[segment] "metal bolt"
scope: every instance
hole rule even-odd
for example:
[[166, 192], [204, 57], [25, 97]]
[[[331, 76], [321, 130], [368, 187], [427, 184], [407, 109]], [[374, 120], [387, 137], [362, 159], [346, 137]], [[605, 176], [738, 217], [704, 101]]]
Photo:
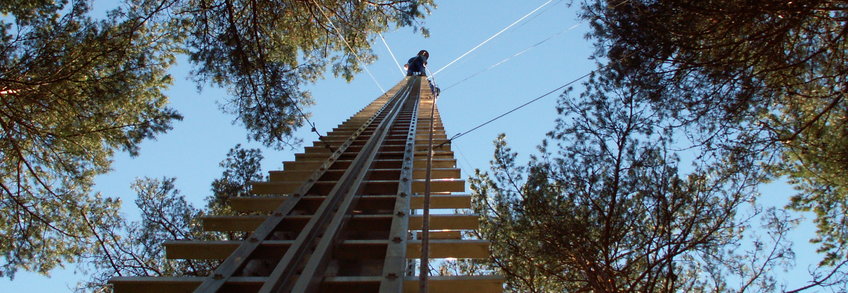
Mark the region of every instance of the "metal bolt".
[[395, 243], [399, 243], [402, 242], [402, 238], [397, 236], [393, 237], [392, 241]]
[[251, 236], [249, 239], [250, 242], [258, 242], [258, 238], [254, 237], [256, 236]]
[[391, 273], [387, 274], [386, 278], [390, 280], [394, 280], [398, 278], [398, 275], [395, 273]]
[[401, 179], [403, 180], [401, 181], [405, 182], [409, 181], [409, 178], [405, 177]]
[[295, 197], [299, 197], [302, 195], [298, 193], [296, 193], [292, 195]]
[[395, 214], [399, 217], [401, 217], [405, 216], [405, 213], [401, 211], [400, 211]]
[[406, 197], [407, 195], [407, 193], [403, 192], [402, 191], [399, 195], [402, 197]]
[[223, 275], [219, 273], [214, 273], [213, 275], [213, 279], [218, 280], [219, 280], [223, 279]]
[[283, 216], [282, 212], [278, 211], [276, 211], [275, 213], [274, 211], [274, 216], [278, 217], [282, 217]]

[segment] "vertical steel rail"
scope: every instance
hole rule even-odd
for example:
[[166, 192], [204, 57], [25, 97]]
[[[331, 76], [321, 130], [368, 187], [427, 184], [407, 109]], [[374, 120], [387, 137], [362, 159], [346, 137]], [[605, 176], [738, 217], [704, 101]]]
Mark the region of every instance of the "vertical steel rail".
[[406, 267], [406, 250], [408, 242], [410, 203], [410, 196], [412, 196], [412, 189], [415, 147], [415, 142], [417, 134], [417, 123], [420, 98], [420, 85], [417, 91], [413, 89], [419, 95], [407, 101], [412, 107], [409, 127], [406, 139], [397, 193], [395, 197], [394, 215], [389, 234], [389, 239], [380, 282], [379, 293], [398, 293], [403, 292], [404, 274]]
[[250, 236], [247, 240], [243, 241], [235, 251], [225, 259], [193, 292], [218, 292], [230, 278], [237, 273], [254, 252], [259, 248], [263, 241], [267, 239], [299, 202], [299, 201], [315, 183], [358, 137], [370, 125], [387, 109], [390, 104], [402, 91], [401, 89], [395, 96], [387, 99], [386, 103], [382, 106], [366, 121], [338, 148], [322, 164], [306, 181], [303, 185], [296, 190], [289, 199], [283, 202]]
[[[338, 227], [333, 225], [341, 225], [344, 214], [352, 201], [353, 194], [357, 191], [366, 171], [360, 169], [367, 168], [376, 153], [365, 151], [377, 148], [388, 132], [391, 119], [396, 115], [409, 91], [409, 82], [392, 100], [387, 117], [382, 120], [363, 148], [333, 188], [298, 236], [294, 243], [290, 246], [269, 277], [267, 281], [258, 292], [305, 292], [313, 283], [314, 274], [318, 270], [327, 250], [329, 250]], [[319, 230], [325, 228], [333, 231], [329, 234]]]
[[421, 260], [419, 276], [419, 289], [420, 293], [428, 293], [429, 261], [429, 252], [430, 200], [432, 172], [433, 146], [434, 124], [437, 95], [433, 94], [430, 112], [430, 117], [427, 161], [426, 170], [425, 189], [423, 202], [422, 225]]
[[261, 245], [263, 240], [267, 239], [272, 233], [299, 202], [302, 197], [329, 168], [359, 136], [372, 123], [384, 112], [393, 98], [389, 98], [385, 104], [377, 110], [373, 116], [366, 121], [338, 148], [322, 164], [291, 196], [272, 212], [272, 216], [266, 220], [251, 234], [247, 240], [242, 242], [237, 249], [220, 264], [193, 292], [217, 292], [245, 263], [250, 257]]
[[[325, 230], [321, 232], [323, 235], [305, 266], [300, 276], [295, 282], [291, 291], [296, 293], [313, 292], [322, 279], [320, 273], [324, 270], [331, 255], [333, 246], [341, 242], [338, 236], [347, 220], [351, 218], [350, 214], [358, 197], [356, 195], [362, 188], [365, 178], [382, 145], [390, 133], [394, 124], [401, 113], [414, 87], [414, 82], [406, 89], [406, 94], [401, 96], [382, 123], [375, 129], [375, 133], [362, 149], [360, 153], [349, 168], [356, 176], [353, 184], [342, 184], [346, 189], [341, 198], [342, 202], [333, 216], [331, 221]], [[276, 290], [280, 292], [286, 291]]]

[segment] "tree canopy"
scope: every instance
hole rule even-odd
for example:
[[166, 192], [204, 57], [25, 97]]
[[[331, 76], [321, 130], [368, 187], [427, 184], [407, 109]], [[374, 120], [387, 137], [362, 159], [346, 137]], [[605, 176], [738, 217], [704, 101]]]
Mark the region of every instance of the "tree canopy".
[[150, 276], [205, 275], [212, 271], [216, 263], [212, 261], [194, 260], [170, 260], [165, 258], [164, 241], [183, 239], [203, 239], [199, 217], [205, 213], [191, 205], [175, 186], [176, 178], [151, 179], [147, 177], [136, 179], [131, 186], [138, 196], [135, 203], [142, 213], [139, 221], [130, 221], [116, 215], [107, 221], [110, 224], [92, 228], [96, 236], [93, 249], [81, 255], [87, 266], [93, 271], [88, 282], [80, 285], [82, 289], [94, 289], [109, 293], [107, 281], [114, 276]]
[[[508, 289], [519, 292], [578, 291], [613, 292], [728, 291], [801, 291], [824, 285], [842, 291], [848, 284], [845, 271], [848, 263], [848, 202], [845, 147], [848, 143], [848, 105], [846, 101], [848, 6], [844, 1], [693, 1], [689, 0], [649, 1], [594, 0], [582, 2], [582, 18], [590, 24], [598, 68], [579, 97], [566, 94], [560, 101], [558, 124], [526, 166], [520, 166], [503, 138], [498, 140], [490, 172], [478, 172], [471, 181], [484, 237], [492, 239], [493, 265], [508, 277]], [[784, 178], [799, 192], [786, 204], [789, 209], [814, 212], [818, 231], [817, 242], [823, 261], [810, 269], [808, 284], [790, 289], [772, 274], [781, 266], [792, 266], [794, 256], [788, 234], [798, 222], [796, 213], [778, 209], [763, 209], [756, 204], [758, 184]]]
[[91, 228], [105, 225], [104, 218], [88, 216], [113, 213], [120, 202], [98, 195], [90, 194], [94, 176], [108, 172], [114, 151], [126, 151], [136, 156], [141, 142], [168, 131], [181, 115], [169, 107], [165, 91], [172, 81], [167, 72], [179, 54], [188, 54], [199, 87], [211, 84], [227, 88], [231, 94], [222, 106], [248, 129], [250, 138], [271, 147], [282, 148], [298, 141], [291, 136], [293, 130], [303, 125], [311, 99], [302, 86], [321, 77], [326, 70], [350, 78], [373, 58], [370, 45], [376, 33], [400, 26], [420, 27], [419, 22], [434, 5], [428, 0], [378, 1], [264, 1], [128, 0], [101, 16], [92, 16], [90, 0], [54, 1], [1, 0], [0, 5], [0, 52], [0, 126], [4, 130], [0, 136], [0, 230], [3, 273], [11, 278], [18, 268], [44, 273], [90, 248], [94, 235]]
[[80, 284], [80, 289], [92, 289], [110, 292], [107, 280], [117, 276], [195, 276], [206, 275], [214, 269], [218, 261], [200, 260], [170, 260], [165, 258], [164, 241], [191, 239], [216, 240], [243, 240], [248, 234], [237, 232], [206, 232], [202, 230], [200, 217], [206, 215], [217, 215], [236, 214], [226, 204], [228, 198], [246, 195], [250, 187], [250, 182], [262, 179], [263, 175], [260, 166], [262, 157], [260, 149], [245, 149], [236, 144], [228, 153], [226, 158], [218, 164], [224, 169], [220, 178], [215, 179], [211, 184], [212, 195], [206, 198], [207, 209], [199, 209], [190, 204], [175, 186], [176, 178], [151, 179], [146, 177], [135, 180], [131, 186], [139, 198], [134, 202], [141, 212], [141, 218], [136, 221], [126, 219], [116, 215], [112, 217], [108, 226], [94, 227], [96, 235], [95, 248], [82, 257], [86, 262], [84, 267], [91, 270], [91, 277], [86, 283]]
[[673, 148], [674, 136], [665, 120], [653, 110], [643, 92], [619, 88], [614, 74], [598, 74], [586, 84], [588, 89], [578, 97], [565, 96], [560, 100], [558, 124], [526, 167], [519, 166], [504, 137], [498, 138], [491, 173], [478, 171], [472, 181], [476, 211], [481, 215], [481, 236], [492, 240], [493, 263], [508, 279], [508, 287], [514, 292], [590, 291], [595, 292], [656, 292], [741, 290], [753, 283], [763, 290], [777, 286], [769, 277], [771, 269], [791, 260], [792, 251], [783, 237], [792, 226], [785, 216], [775, 211], [763, 212], [773, 236], [753, 249], [746, 249], [742, 240], [745, 230], [752, 225], [753, 215], [739, 212], [756, 198], [755, 188], [759, 182], [758, 169], [738, 169], [747, 166], [746, 157], [725, 157], [720, 166], [696, 161], [692, 170], [685, 170]]
[[187, 49], [199, 81], [205, 81], [227, 88], [232, 95], [222, 107], [236, 116], [249, 132], [251, 138], [269, 146], [282, 147], [289, 142], [291, 131], [303, 125], [303, 107], [312, 104], [311, 96], [301, 88], [305, 83], [316, 81], [329, 66], [336, 76], [341, 76], [349, 80], [365, 66], [359, 61], [370, 62], [376, 58], [370, 49], [376, 35], [393, 27], [412, 26], [419, 28], [417, 22], [432, 6], [432, 0], [375, 1], [339, 1], [317, 0], [303, 1], [281, 0], [268, 1], [254, 0], [187, 0], [176, 9], [184, 12], [184, 19], [188, 25]]
[[621, 73], [618, 78], [634, 80], [628, 86], [648, 94], [657, 112], [677, 122], [674, 126], [684, 132], [693, 144], [752, 157], [752, 165], [761, 164], [769, 168], [766, 178], [786, 178], [799, 191], [787, 206], [792, 209], [815, 212], [819, 236], [812, 241], [819, 244], [819, 250], [825, 257], [822, 264], [839, 268], [848, 263], [848, 217], [848, 167], [848, 124], [846, 92], [848, 77], [848, 4], [843, 1], [737, 1], [733, 0], [701, 1], [680, 0], [666, 1], [617, 1], [596, 0], [584, 3], [582, 17], [593, 25], [590, 37], [596, 41], [596, 59]]
[[226, 158], [218, 164], [224, 170], [219, 178], [215, 179], [211, 184], [211, 189], [212, 195], [207, 198], [207, 210], [212, 214], [223, 215], [236, 213], [230, 209], [229, 203], [229, 199], [233, 197], [241, 197], [250, 196], [251, 182], [258, 182], [266, 179], [261, 169], [261, 162], [264, 157], [259, 149], [245, 149], [239, 144], [229, 150]]
[[167, 98], [163, 92], [171, 81], [166, 69], [174, 62], [175, 43], [153, 37], [167, 30], [166, 25], [144, 21], [153, 15], [139, 11], [114, 11], [111, 18], [96, 21], [87, 16], [90, 9], [87, 2], [17, 1], [3, 1], [0, 7], [3, 13], [10, 13], [13, 24], [4, 16], [0, 33], [0, 49], [3, 53], [0, 62], [0, 126], [4, 130], [0, 136], [0, 211], [0, 233], [3, 239], [0, 250], [3, 256], [3, 273], [11, 277], [18, 268], [45, 273], [57, 265], [88, 249], [92, 235], [90, 227], [104, 225], [96, 215], [109, 214], [118, 207], [119, 202], [90, 193], [94, 176], [108, 171], [112, 154], [118, 149], [137, 155], [139, 143], [171, 128], [171, 123], [182, 117], [167, 106]]

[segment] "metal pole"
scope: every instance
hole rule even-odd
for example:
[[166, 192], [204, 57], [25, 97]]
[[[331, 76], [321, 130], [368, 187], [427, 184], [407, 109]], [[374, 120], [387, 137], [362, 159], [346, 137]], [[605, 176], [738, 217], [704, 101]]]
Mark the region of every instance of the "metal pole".
[[419, 276], [419, 293], [428, 293], [429, 261], [429, 227], [431, 184], [431, 177], [433, 150], [434, 119], [436, 100], [437, 97], [433, 92], [430, 118], [428, 145], [428, 153], [426, 171], [425, 190], [423, 203], [422, 240], [421, 262]]

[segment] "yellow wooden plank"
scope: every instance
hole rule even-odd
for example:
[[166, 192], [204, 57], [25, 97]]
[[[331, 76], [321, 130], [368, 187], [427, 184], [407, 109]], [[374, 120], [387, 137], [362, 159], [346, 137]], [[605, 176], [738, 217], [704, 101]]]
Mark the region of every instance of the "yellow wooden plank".
[[[432, 168], [456, 168], [456, 159], [450, 159], [433, 159], [432, 164]], [[416, 158], [413, 164], [413, 168], [426, 168], [427, 164], [427, 160], [425, 156], [421, 158]]]
[[193, 292], [195, 288], [201, 284], [204, 278], [200, 277], [116, 277], [109, 280], [109, 284], [111, 284], [115, 293], [147, 293], [151, 292], [164, 293], [184, 293]]
[[[461, 239], [462, 235], [461, 231], [451, 230], [447, 230], [449, 231], [430, 231], [429, 236], [430, 239], [452, 239], [456, 240]], [[423, 239], [423, 232], [419, 231], [420, 232], [416, 232], [417, 237], [415, 238], [419, 239]]]
[[[209, 216], [201, 217], [203, 227], [205, 231], [243, 231], [247, 232], [252, 231], [260, 225], [268, 216], [258, 215], [256, 216]], [[476, 215], [431, 215], [431, 230], [477, 229], [479, 223]], [[392, 215], [357, 215], [356, 220], [380, 220], [391, 221]], [[421, 215], [414, 215], [410, 217], [410, 230], [421, 230]], [[309, 215], [299, 215], [286, 217], [292, 221], [308, 219]]]
[[[166, 258], [171, 259], [225, 259], [240, 245], [242, 241], [167, 241], [163, 244], [166, 250]], [[488, 258], [489, 241], [485, 240], [430, 240], [430, 258]], [[348, 240], [343, 242], [339, 249], [342, 251], [354, 249], [358, 252], [354, 255], [369, 255], [367, 247], [373, 247], [381, 256], [384, 252], [388, 240]], [[260, 250], [264, 248], [282, 250], [286, 249], [294, 242], [290, 240], [265, 240], [260, 246]], [[418, 239], [407, 242], [407, 258], [420, 258], [421, 243]], [[351, 249], [345, 249], [347, 245]]]
[[[431, 192], [465, 192], [465, 181], [456, 179], [437, 179], [435, 180], [431, 180], [430, 187]], [[413, 181], [412, 190], [413, 193], [424, 193], [426, 186], [426, 181], [421, 179]]]
[[312, 175], [315, 170], [288, 170], [284, 171], [269, 171], [269, 181], [298, 181], [302, 182], [308, 179]]
[[[431, 276], [428, 282], [428, 289], [430, 293], [447, 293], [462, 292], [485, 293], [498, 293], [503, 292], [503, 286], [504, 278], [500, 276]], [[419, 282], [417, 278], [407, 278], [404, 283], [404, 292], [409, 293], [419, 292]]]
[[292, 194], [305, 182], [301, 181], [273, 181], [271, 182], [251, 182], [251, 194]]
[[[461, 178], [461, 173], [460, 169], [456, 168], [434, 168], [431, 170], [432, 178], [435, 179], [457, 179]], [[413, 170], [413, 179], [426, 179], [426, 168], [417, 168]]]
[[262, 212], [268, 212], [273, 211], [289, 197], [285, 196], [275, 196], [273, 197], [238, 197], [229, 199], [230, 205], [235, 211], [242, 212], [253, 212], [257, 211]]
[[[455, 240], [435, 239], [429, 241], [429, 250], [430, 258], [488, 258], [490, 241], [486, 240]], [[421, 240], [408, 241], [407, 250], [407, 258], [421, 258]]]
[[[113, 287], [115, 293], [147, 293], [151, 292], [162, 293], [184, 293], [192, 292], [204, 281], [205, 277], [114, 277], [108, 281]], [[238, 276], [228, 278], [227, 287], [235, 291], [244, 292], [257, 291], [267, 279], [267, 277], [258, 277], [252, 276], [250, 277]]]
[[[477, 229], [479, 225], [478, 215], [431, 215], [430, 222], [430, 229], [433, 230], [458, 229]], [[422, 228], [423, 218], [421, 215], [414, 215], [410, 217], [409, 224], [409, 230], [419, 230]]]
[[[269, 212], [275, 210], [288, 197], [284, 196], [275, 196], [271, 197], [244, 197], [230, 198], [230, 205], [235, 211], [242, 212]], [[462, 209], [471, 207], [471, 197], [467, 195], [431, 195], [431, 208], [438, 209]], [[423, 196], [413, 196], [411, 199], [411, 208], [415, 209], [419, 209], [423, 208]], [[362, 196], [364, 198], [369, 196]]]
[[[468, 195], [431, 195], [430, 208], [435, 209], [463, 209], [471, 207], [471, 197]], [[411, 209], [422, 209], [424, 197], [421, 195], [416, 195], [411, 198]]]
[[252, 215], [250, 216], [228, 216], [218, 217], [214, 216], [208, 217], [201, 217], [202, 227], [204, 231], [225, 231], [229, 232], [236, 231], [252, 231], [268, 218], [265, 216], [258, 216]]
[[[109, 280], [116, 293], [146, 293], [150, 292], [163, 293], [176, 293], [191, 292], [204, 281], [205, 277], [116, 277]], [[438, 293], [470, 292], [477, 293], [502, 293], [503, 276], [484, 275], [482, 276], [431, 276], [428, 282], [429, 292]], [[333, 292], [357, 292], [358, 285], [369, 284], [378, 286], [383, 276], [338, 276], [325, 278], [322, 287]], [[227, 287], [240, 291], [246, 291], [238, 288], [254, 288], [260, 286], [266, 281], [267, 277], [231, 277], [227, 283]], [[404, 292], [413, 293], [418, 293], [419, 279], [413, 275], [404, 278]]]
[[324, 162], [323, 160], [301, 160], [297, 161], [287, 161], [283, 162], [285, 170], [314, 170], [320, 167]]

